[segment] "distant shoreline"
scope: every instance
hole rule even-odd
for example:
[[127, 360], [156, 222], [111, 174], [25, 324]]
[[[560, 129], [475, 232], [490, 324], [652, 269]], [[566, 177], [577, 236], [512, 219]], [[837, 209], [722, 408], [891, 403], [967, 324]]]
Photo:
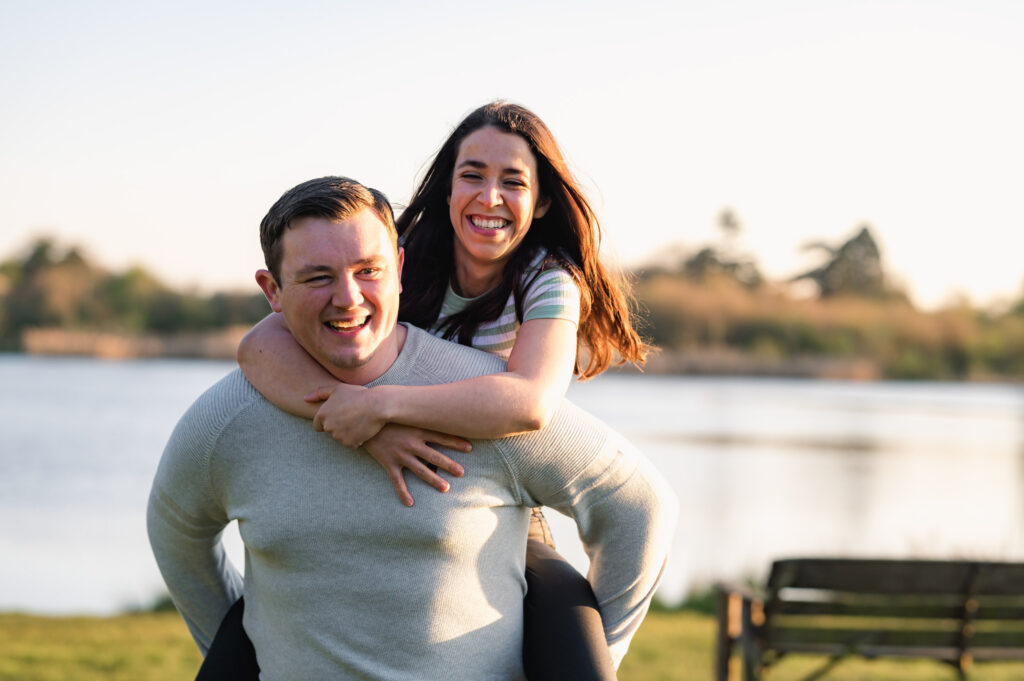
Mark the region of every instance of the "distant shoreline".
[[135, 334], [54, 328], [30, 328], [22, 332], [22, 346], [24, 354], [59, 356], [81, 356], [108, 359], [131, 359], [172, 357], [206, 359], [235, 359], [238, 344], [250, 326], [232, 326], [212, 331], [162, 335], [152, 334]]
[[[250, 327], [241, 325], [211, 331], [162, 335], [154, 334], [138, 334], [53, 328], [35, 328], [24, 330], [22, 337], [22, 354], [42, 356], [73, 356], [109, 359], [184, 358], [223, 360], [235, 360], [238, 343]], [[820, 356], [770, 357], [759, 356], [728, 348], [709, 348], [686, 351], [659, 351], [650, 356], [646, 365], [640, 370], [631, 366], [613, 367], [614, 373], [644, 373], [658, 375], [734, 376], [873, 381], [884, 379], [880, 363], [869, 358], [840, 358]], [[1010, 379], [974, 379], [978, 382], [1016, 382]]]
[[[234, 326], [209, 332], [161, 335], [153, 334], [135, 334], [54, 328], [31, 328], [23, 332], [22, 345], [24, 354], [54, 356], [78, 356], [113, 359], [164, 358], [168, 357], [235, 360], [237, 345], [250, 327]], [[812, 357], [784, 358], [763, 358], [726, 348], [681, 352], [662, 351], [652, 354], [643, 369], [643, 373], [748, 376], [768, 376], [860, 380], [877, 380], [881, 378], [880, 366], [871, 360]], [[621, 367], [616, 370], [621, 373], [639, 372], [631, 367]]]

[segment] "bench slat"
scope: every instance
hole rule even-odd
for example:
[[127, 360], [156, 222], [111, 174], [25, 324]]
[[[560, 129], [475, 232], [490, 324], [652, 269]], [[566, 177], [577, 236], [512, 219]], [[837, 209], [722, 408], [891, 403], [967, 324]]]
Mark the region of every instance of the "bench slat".
[[996, 594], [1024, 594], [1024, 565], [959, 561], [918, 561], [839, 559], [795, 559], [775, 561], [767, 584], [770, 590], [790, 587], [887, 594], [932, 594], [955, 593]]
[[[955, 662], [961, 658], [962, 650], [952, 646], [931, 648], [886, 646], [865, 644], [859, 647], [857, 654], [866, 657], [906, 657], [923, 658]], [[782, 643], [772, 649], [782, 653], [798, 653], [837, 656], [848, 654], [848, 650], [845, 646], [837, 644]], [[979, 648], [973, 647], [968, 650], [975, 661], [1024, 661], [1024, 647], [992, 648]]]
[[[828, 628], [820, 627], [773, 627], [765, 629], [765, 640], [770, 648], [778, 648], [784, 645], [813, 644], [833, 644], [858, 650], [863, 646], [871, 645], [875, 646], [924, 649], [961, 646], [962, 634], [958, 629], [941, 630], [935, 629]], [[967, 648], [1024, 648], [1024, 632], [983, 631], [977, 632], [967, 639]]]
[[[955, 661], [960, 659], [961, 653], [959, 648], [949, 646], [945, 647], [924, 648], [920, 647], [905, 647], [870, 645], [865, 644], [857, 650], [857, 654], [866, 657], [909, 657], [924, 658], [945, 661]], [[840, 644], [810, 643], [781, 643], [771, 648], [780, 653], [792, 653], [815, 654], [833, 656], [842, 656], [849, 653], [848, 647]]]
[[[809, 601], [777, 600], [771, 604], [770, 615], [833, 615], [839, 617], [873, 617], [896, 618], [961, 619], [964, 615], [964, 607], [962, 603], [958, 605], [929, 604], [925, 603], [915, 604], [901, 602], [885, 603], [877, 602]], [[971, 619], [979, 621], [993, 621], [1006, 620], [1018, 622], [1024, 621], [1024, 606], [1012, 607], [986, 606], [982, 605], [973, 613]]]

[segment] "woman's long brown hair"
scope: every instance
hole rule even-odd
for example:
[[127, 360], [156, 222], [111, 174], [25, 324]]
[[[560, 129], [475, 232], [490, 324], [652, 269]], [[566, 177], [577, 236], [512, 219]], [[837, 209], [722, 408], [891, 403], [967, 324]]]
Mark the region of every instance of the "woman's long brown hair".
[[504, 132], [519, 135], [528, 143], [537, 163], [539, 195], [552, 203], [544, 216], [534, 219], [524, 239], [507, 264], [500, 284], [445, 323], [444, 336], [468, 345], [480, 323], [498, 318], [511, 293], [514, 297], [518, 320], [522, 322], [522, 297], [530, 282], [524, 280], [523, 273], [542, 247], [572, 275], [582, 294], [575, 373], [583, 380], [605, 371], [619, 353], [617, 363], [630, 362], [641, 365], [651, 349], [635, 331], [631, 317], [632, 298], [625, 280], [609, 272], [599, 258], [601, 227], [548, 128], [534, 113], [518, 105], [497, 101], [477, 108], [460, 123], [439, 150], [409, 204], [395, 223], [406, 251], [399, 319], [426, 328], [434, 326], [439, 316], [446, 289], [454, 270], [454, 239], [448, 207], [453, 172], [460, 145], [469, 134], [488, 125]]

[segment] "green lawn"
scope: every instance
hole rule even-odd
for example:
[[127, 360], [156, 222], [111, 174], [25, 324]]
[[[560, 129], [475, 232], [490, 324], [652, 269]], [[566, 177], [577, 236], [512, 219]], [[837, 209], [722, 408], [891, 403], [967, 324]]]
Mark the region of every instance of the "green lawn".
[[[0, 681], [177, 681], [193, 679], [199, 663], [198, 654], [180, 618], [174, 612], [117, 616], [110, 618], [52, 618], [11, 614], [0, 615]], [[619, 675], [621, 681], [711, 681], [711, 653], [714, 636], [714, 618], [697, 613], [651, 613], [636, 637]], [[824, 678], [829, 681], [953, 681], [957, 676], [951, 668], [927, 661], [850, 661], [837, 667]], [[976, 665], [969, 678], [979, 681], [1016, 681], [1024, 678], [1024, 663]], [[783, 660], [770, 674], [771, 681], [798, 679], [821, 663], [817, 658], [795, 658]]]

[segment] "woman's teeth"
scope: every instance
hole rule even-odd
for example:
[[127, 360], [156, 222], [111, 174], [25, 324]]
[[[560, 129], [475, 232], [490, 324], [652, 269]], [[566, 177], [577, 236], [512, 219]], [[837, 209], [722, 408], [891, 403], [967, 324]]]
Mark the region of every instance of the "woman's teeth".
[[479, 228], [495, 230], [504, 227], [509, 221], [499, 218], [485, 218], [474, 216], [471, 219], [473, 225]]

